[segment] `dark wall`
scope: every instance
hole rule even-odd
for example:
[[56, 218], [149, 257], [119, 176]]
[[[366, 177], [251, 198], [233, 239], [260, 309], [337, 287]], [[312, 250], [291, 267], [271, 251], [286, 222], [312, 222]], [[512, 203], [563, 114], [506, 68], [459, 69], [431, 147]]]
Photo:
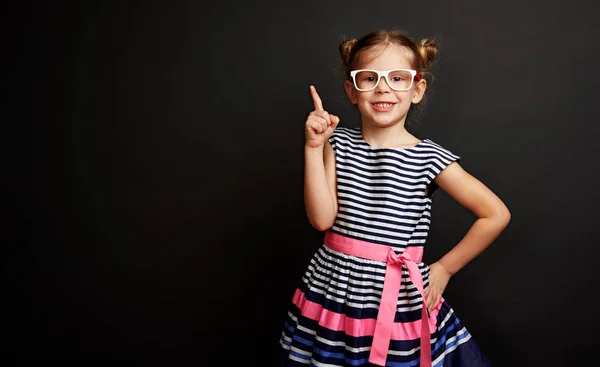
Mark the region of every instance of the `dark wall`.
[[[302, 194], [304, 121], [312, 106], [307, 86], [315, 83], [327, 110], [341, 116], [341, 125], [358, 126], [358, 114], [344, 98], [337, 46], [344, 36], [356, 37], [376, 28], [404, 28], [419, 37], [435, 37], [442, 43], [427, 112], [414, 134], [435, 140], [463, 158], [463, 167], [500, 195], [512, 212], [512, 223], [494, 244], [453, 278], [444, 295], [496, 366], [576, 366], [593, 359], [597, 340], [596, 293], [600, 230], [597, 221], [598, 193], [598, 78], [600, 26], [591, 1], [464, 1], [372, 1], [220, 2], [202, 5], [198, 2], [24, 2], [3, 6], [2, 146], [4, 318], [1, 329], [9, 341], [1, 346], [5, 366], [30, 366], [42, 361], [63, 366], [165, 365], [271, 366], [288, 303], [310, 257], [323, 238], [305, 219]], [[475, 218], [442, 191], [434, 199], [433, 224], [425, 259], [433, 262], [462, 238]]]

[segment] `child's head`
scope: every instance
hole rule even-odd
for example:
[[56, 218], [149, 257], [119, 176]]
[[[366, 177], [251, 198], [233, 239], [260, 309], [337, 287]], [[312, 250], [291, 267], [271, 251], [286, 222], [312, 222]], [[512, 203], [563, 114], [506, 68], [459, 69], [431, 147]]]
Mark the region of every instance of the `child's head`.
[[[406, 32], [399, 30], [379, 30], [370, 33], [358, 39], [349, 39], [344, 41], [338, 46], [343, 62], [343, 70], [346, 76], [345, 88], [352, 103], [357, 104], [363, 115], [369, 112], [368, 103], [380, 100], [389, 100], [398, 106], [406, 109], [404, 119], [408, 114], [407, 125], [415, 122], [415, 116], [424, 108], [425, 102], [426, 81], [424, 77], [429, 75], [429, 70], [435, 59], [438, 48], [435, 42], [428, 39], [424, 39], [418, 42]], [[375, 74], [369, 75], [359, 74], [352, 75], [352, 70], [373, 69], [381, 71], [395, 69], [408, 69], [415, 70], [417, 74], [398, 74], [390, 75], [386, 78], [380, 77], [378, 85], [376, 83], [379, 77]], [[368, 82], [369, 87], [361, 91], [360, 87], [365, 87], [355, 83], [359, 79]], [[381, 97], [386, 93], [392, 94], [398, 99]], [[404, 80], [409, 80], [408, 84], [402, 84]], [[404, 89], [410, 86], [409, 91]], [[368, 89], [374, 87], [373, 91]]]

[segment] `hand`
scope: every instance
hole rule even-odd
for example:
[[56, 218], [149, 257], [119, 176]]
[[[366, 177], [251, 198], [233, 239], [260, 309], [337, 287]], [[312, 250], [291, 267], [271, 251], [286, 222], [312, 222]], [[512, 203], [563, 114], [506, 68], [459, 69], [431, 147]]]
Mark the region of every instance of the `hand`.
[[424, 294], [425, 298], [425, 303], [429, 312], [437, 307], [438, 307], [441, 301], [443, 293], [446, 287], [451, 276], [449, 272], [437, 261], [429, 266], [430, 270], [429, 279], [429, 284], [427, 289]]
[[316, 148], [325, 144], [325, 143], [333, 133], [340, 120], [337, 116], [328, 113], [323, 109], [322, 102], [314, 86], [310, 85], [310, 90], [314, 105], [315, 110], [310, 113], [306, 121], [305, 127], [306, 145], [312, 148]]

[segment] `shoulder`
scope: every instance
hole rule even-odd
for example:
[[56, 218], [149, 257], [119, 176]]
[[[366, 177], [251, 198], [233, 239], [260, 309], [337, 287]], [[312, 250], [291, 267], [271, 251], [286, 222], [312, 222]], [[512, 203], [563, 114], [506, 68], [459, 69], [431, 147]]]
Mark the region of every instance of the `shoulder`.
[[334, 131], [329, 140], [330, 144], [335, 148], [335, 144], [336, 145], [340, 143], [343, 144], [347, 143], [354, 144], [359, 144], [362, 138], [360, 128], [342, 127], [338, 126]]
[[430, 181], [438, 179], [441, 173], [445, 171], [451, 166], [457, 166], [461, 161], [461, 157], [453, 151], [430, 139], [424, 139], [419, 146], [419, 153], [422, 157], [427, 167], [427, 175]]
[[360, 138], [361, 136], [361, 132], [360, 128], [346, 127], [344, 127], [338, 126], [334, 131], [332, 136], [345, 136], [349, 138], [356, 139]]
[[454, 161], [460, 161], [461, 157], [452, 150], [445, 147], [433, 140], [426, 138], [425, 137], [419, 145], [420, 148], [419, 151], [425, 153], [428, 158], [433, 159], [441, 160], [447, 164]]

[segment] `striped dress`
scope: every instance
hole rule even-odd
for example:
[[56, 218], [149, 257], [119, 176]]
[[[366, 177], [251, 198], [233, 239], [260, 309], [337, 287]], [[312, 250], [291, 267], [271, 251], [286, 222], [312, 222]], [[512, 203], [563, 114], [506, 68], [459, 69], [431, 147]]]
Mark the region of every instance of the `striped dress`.
[[[329, 140], [336, 157], [338, 212], [334, 225], [326, 233], [325, 242], [314, 254], [293, 296], [280, 339], [281, 349], [281, 366], [373, 366], [371, 351], [379, 323], [378, 318], [388, 263], [383, 261], [347, 253], [332, 245], [331, 238], [351, 243], [359, 250], [364, 246], [386, 249], [399, 256], [409, 253], [413, 253], [413, 273], [420, 273], [421, 290], [428, 287], [429, 267], [420, 260], [430, 227], [432, 198], [438, 188], [433, 180], [445, 167], [461, 158], [427, 138], [413, 147], [404, 149], [373, 148], [363, 139], [359, 128], [338, 127]], [[490, 366], [486, 358], [452, 309], [445, 300], [435, 309], [424, 315], [421, 292], [406, 264], [402, 264], [400, 286], [392, 301], [389, 339], [378, 343], [384, 346], [384, 360], [376, 365], [407, 367], [424, 365], [441, 366]], [[422, 320], [428, 320], [429, 332], [421, 332]], [[421, 353], [421, 349], [431, 354], [429, 363]], [[421, 343], [424, 334], [429, 334], [426, 344]]]

